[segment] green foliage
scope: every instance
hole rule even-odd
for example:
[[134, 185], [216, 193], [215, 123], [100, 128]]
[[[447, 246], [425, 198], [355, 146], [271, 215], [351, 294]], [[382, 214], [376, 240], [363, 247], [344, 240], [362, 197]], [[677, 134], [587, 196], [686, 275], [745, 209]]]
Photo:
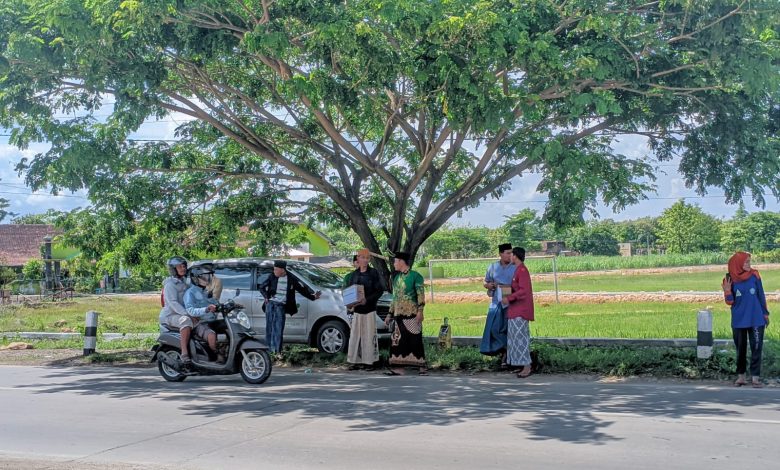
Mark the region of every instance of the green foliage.
[[[6, 217], [15, 215], [7, 210], [10, 205], [10, 203], [8, 199], [0, 197], [0, 222], [2, 222]], [[2, 70], [8, 66], [7, 60], [5, 60], [0, 54], [0, 78], [2, 75]]]
[[[427, 259], [470, 258], [485, 257], [497, 255], [497, 245], [503, 242], [504, 231], [482, 227], [457, 227], [445, 225], [430, 237], [424, 244], [421, 250]], [[424, 260], [419, 260], [422, 265]]]
[[52, 209], [48, 209], [45, 213], [33, 214], [28, 214], [15, 217], [11, 220], [13, 224], [37, 224], [54, 225], [66, 213]]
[[664, 245], [669, 253], [675, 254], [717, 250], [720, 244], [720, 221], [702, 211], [697, 204], [686, 204], [684, 200], [680, 200], [664, 211], [658, 220], [659, 230], [658, 228], [659, 243]]
[[780, 249], [773, 249], [775, 250], [766, 251], [752, 252], [752, 258], [753, 262], [764, 263], [780, 263]]
[[537, 215], [536, 211], [526, 208], [514, 215], [506, 217], [503, 227], [508, 236], [507, 241], [513, 245], [523, 247], [528, 251], [534, 251], [539, 249], [540, 245], [539, 241], [545, 239], [545, 235], [542, 222]]
[[17, 275], [15, 271], [9, 267], [4, 266], [0, 266], [0, 289], [4, 289], [6, 285], [9, 284], [17, 279]]
[[619, 255], [618, 241], [613, 234], [611, 228], [603, 224], [593, 223], [588, 224], [571, 229], [566, 239], [567, 247], [583, 254], [602, 256], [614, 256]]
[[778, 246], [780, 235], [780, 214], [773, 212], [761, 211], [748, 214], [741, 204], [732, 218], [722, 223], [720, 230], [720, 243], [722, 251], [730, 253], [740, 250], [749, 251], [755, 254], [771, 251]]
[[[780, 195], [778, 152], [778, 12], [776, 0], [665, 2], [436, 0], [428, 2], [328, 1], [309, 3], [292, 0], [262, 2], [170, 1], [0, 0], [0, 126], [11, 129], [11, 143], [22, 148], [39, 141], [51, 142], [51, 149], [19, 163], [32, 189], [88, 189], [92, 203], [123, 221], [142, 222], [161, 215], [141, 231], [146, 234], [209, 212], [214, 224], [201, 224], [187, 241], [207, 246], [182, 245], [185, 251], [214, 252], [230, 243], [232, 221], [242, 219], [264, 235], [253, 239], [260, 254], [280, 231], [275, 222], [292, 211], [351, 228], [373, 252], [416, 250], [453, 215], [488, 198], [501, 198], [515, 177], [533, 170], [543, 176], [538, 191], [550, 193], [543, 218], [559, 227], [579, 224], [601, 201], [618, 210], [641, 199], [652, 187], [655, 163], [678, 156], [685, 183], [703, 194], [709, 187], [722, 187], [731, 203], [749, 194], [760, 204], [767, 190]], [[128, 141], [145, 120], [182, 117], [175, 143]], [[646, 138], [654, 155], [633, 157], [617, 154], [610, 145], [629, 134]], [[153, 257], [182, 241], [164, 229]], [[139, 259], [141, 236], [122, 240], [122, 251]], [[58, 118], [86, 112], [88, 117]], [[103, 262], [115, 264], [124, 254]], [[286, 198], [293, 190], [303, 198]]]
[[41, 280], [44, 276], [44, 264], [42, 260], [36, 259], [29, 259], [24, 265], [22, 269], [23, 278], [27, 280]]
[[2, 222], [7, 216], [12, 214], [6, 209], [10, 206], [10, 204], [8, 200], [4, 198], [0, 198], [0, 222]]

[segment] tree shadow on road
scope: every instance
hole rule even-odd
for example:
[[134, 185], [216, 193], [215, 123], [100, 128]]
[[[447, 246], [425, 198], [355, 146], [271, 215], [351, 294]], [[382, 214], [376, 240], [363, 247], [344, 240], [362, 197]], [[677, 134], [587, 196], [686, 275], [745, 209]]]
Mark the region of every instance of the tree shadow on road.
[[420, 425], [445, 426], [509, 419], [523, 439], [550, 440], [580, 444], [603, 444], [623, 439], [610, 431], [615, 414], [628, 414], [664, 418], [680, 419], [688, 417], [737, 418], [744, 414], [740, 407], [756, 407], [775, 412], [780, 410], [780, 394], [775, 390], [748, 390], [723, 387], [698, 387], [694, 384], [675, 384], [601, 383], [595, 380], [568, 380], [564, 377], [538, 375], [520, 382], [512, 376], [491, 374], [473, 376], [453, 375], [434, 375], [427, 377], [387, 377], [376, 374], [316, 372], [309, 374], [299, 370], [277, 370], [265, 384], [258, 386], [244, 384], [236, 375], [224, 377], [193, 377], [182, 383], [166, 383], [151, 369], [120, 369], [94, 367], [53, 370], [41, 383], [23, 385], [35, 393], [71, 393], [115, 399], [156, 398], [180, 409], [183, 413], [205, 417], [222, 417], [233, 414], [263, 418], [294, 413], [306, 419], [324, 418], [342, 421], [349, 431], [385, 431]]

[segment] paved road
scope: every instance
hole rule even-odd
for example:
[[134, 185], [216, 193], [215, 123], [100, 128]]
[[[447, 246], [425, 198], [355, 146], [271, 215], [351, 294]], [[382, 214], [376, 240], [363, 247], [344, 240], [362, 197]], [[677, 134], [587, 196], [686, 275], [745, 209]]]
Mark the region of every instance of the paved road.
[[162, 468], [217, 469], [370, 469], [597, 468], [601, 469], [684, 468], [731, 469], [748, 465], [774, 469], [780, 459], [780, 388], [738, 389], [729, 386], [667, 382], [606, 383], [590, 379], [543, 376], [520, 380], [508, 375], [386, 377], [374, 374], [276, 370], [265, 386], [246, 386], [239, 377], [193, 378], [178, 384], [163, 383], [154, 369], [110, 368], [57, 368], [0, 366], [0, 468], [55, 469], [139, 469]]

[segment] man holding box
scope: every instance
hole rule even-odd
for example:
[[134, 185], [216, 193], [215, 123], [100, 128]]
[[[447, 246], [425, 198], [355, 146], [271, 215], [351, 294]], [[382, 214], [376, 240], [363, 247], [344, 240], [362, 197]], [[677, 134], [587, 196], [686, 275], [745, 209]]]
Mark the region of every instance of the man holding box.
[[357, 294], [353, 304], [348, 306], [354, 313], [352, 321], [347, 360], [351, 365], [348, 369], [353, 370], [363, 367], [369, 370], [373, 369], [375, 362], [379, 359], [376, 324], [376, 305], [383, 292], [382, 285], [378, 271], [368, 265], [370, 256], [369, 249], [360, 249], [357, 255], [357, 268], [347, 276], [349, 286], [362, 286], [362, 296], [360, 290], [356, 288]]

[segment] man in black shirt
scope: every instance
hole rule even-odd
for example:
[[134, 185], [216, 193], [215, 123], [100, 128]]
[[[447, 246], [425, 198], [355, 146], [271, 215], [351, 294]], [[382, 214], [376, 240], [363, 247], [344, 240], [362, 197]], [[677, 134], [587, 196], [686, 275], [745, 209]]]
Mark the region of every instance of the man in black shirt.
[[376, 305], [383, 292], [383, 289], [379, 274], [376, 269], [368, 266], [370, 255], [368, 249], [360, 249], [357, 256], [357, 269], [348, 276], [350, 285], [362, 285], [364, 290], [364, 298], [362, 302], [352, 307], [354, 312], [351, 329], [347, 360], [351, 365], [349, 370], [354, 370], [362, 366], [369, 370], [373, 368], [375, 362], [379, 360], [376, 324]]
[[320, 299], [321, 292], [315, 292], [296, 277], [287, 271], [287, 263], [283, 260], [275, 260], [274, 264], [273, 273], [260, 283], [258, 290], [265, 299], [264, 308], [266, 315], [266, 342], [271, 353], [281, 353], [283, 344], [283, 334], [285, 323], [285, 314], [293, 315], [298, 312], [294, 292], [298, 292], [310, 300]]

